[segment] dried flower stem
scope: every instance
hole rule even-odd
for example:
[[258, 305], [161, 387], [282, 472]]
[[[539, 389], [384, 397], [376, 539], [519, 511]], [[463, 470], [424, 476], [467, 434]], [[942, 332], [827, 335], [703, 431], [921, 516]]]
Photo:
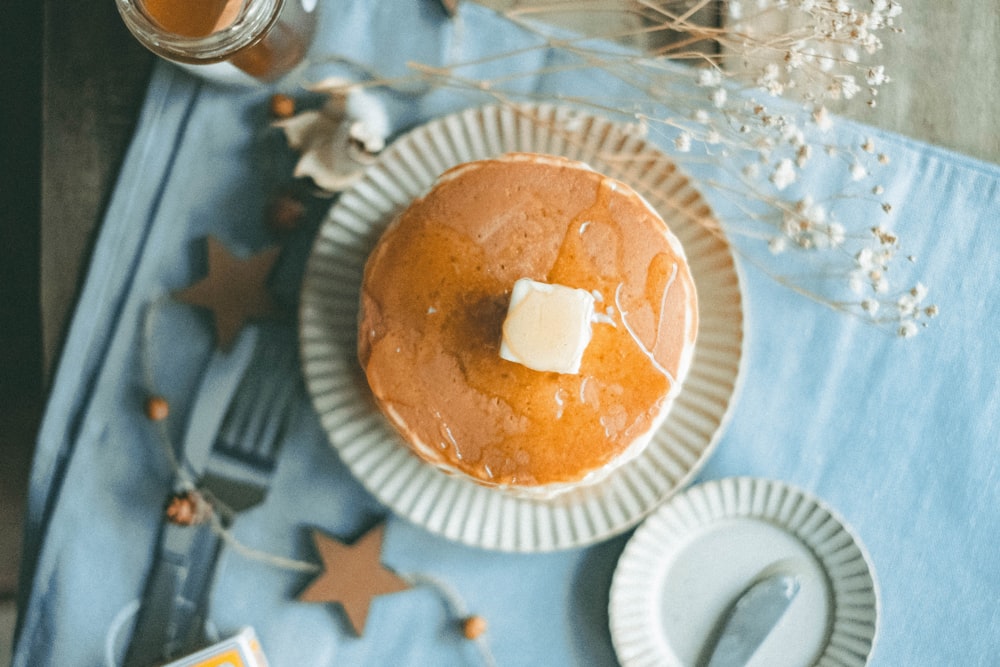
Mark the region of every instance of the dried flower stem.
[[[900, 245], [896, 234], [883, 235], [893, 209], [874, 175], [891, 160], [871, 139], [843, 141], [848, 134], [829, 132], [836, 118], [828, 111], [863, 99], [871, 106], [889, 78], [872, 58], [881, 48], [880, 32], [899, 32], [894, 21], [901, 11], [895, 0], [636, 0], [628, 3], [603, 0], [540, 3], [492, 0], [510, 21], [538, 40], [529, 46], [444, 65], [409, 62], [412, 78], [383, 79], [372, 73], [365, 85], [417, 89], [445, 88], [509, 105], [531, 101], [570, 104], [618, 119], [637, 135], [651, 135], [684, 168], [708, 167], [720, 176], [699, 181], [709, 199], [723, 198], [732, 212], [719, 217], [726, 235], [755, 242], [769, 250], [766, 273], [795, 291], [837, 310], [858, 311], [880, 326], [892, 320], [911, 324], [916, 311], [910, 302], [911, 287], [892, 293], [885, 274]], [[523, 79], [565, 74], [576, 71], [610, 77], [621, 84], [619, 95], [578, 93], [538, 94], [517, 89]], [[773, 267], [804, 260], [811, 270], [792, 279], [793, 272]], [[831, 172], [846, 175], [838, 190], [807, 184], [830, 181]], [[504, 73], [488, 78], [472, 75], [480, 67]], [[845, 286], [857, 294], [856, 303], [839, 295]], [[535, 66], [535, 52], [549, 55], [544, 66]], [[811, 289], [805, 283], [828, 283], [823, 289]], [[810, 178], [821, 167], [822, 179]], [[873, 212], [857, 213], [861, 204]]]

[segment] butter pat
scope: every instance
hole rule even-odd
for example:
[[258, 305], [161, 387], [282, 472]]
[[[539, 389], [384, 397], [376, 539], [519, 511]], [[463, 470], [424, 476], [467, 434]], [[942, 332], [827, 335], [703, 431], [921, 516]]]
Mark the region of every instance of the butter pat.
[[591, 338], [595, 298], [589, 291], [556, 284], [549, 284], [523, 278], [515, 282], [504, 324], [500, 352], [501, 358], [520, 364], [537, 371], [576, 374], [579, 370], [583, 354]]

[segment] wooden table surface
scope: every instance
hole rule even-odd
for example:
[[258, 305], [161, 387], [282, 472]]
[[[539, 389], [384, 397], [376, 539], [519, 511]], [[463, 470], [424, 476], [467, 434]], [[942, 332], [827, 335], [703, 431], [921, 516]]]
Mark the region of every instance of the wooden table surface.
[[54, 367], [85, 272], [96, 233], [143, 100], [153, 56], [137, 44], [121, 23], [113, 0], [42, 1], [10, 4], [0, 22], [0, 54], [4, 113], [0, 124], [3, 176], [0, 186], [0, 387], [0, 587], [0, 665], [8, 660], [11, 612], [17, 581], [28, 474], [37, 432]]
[[121, 22], [114, 0], [76, 0], [70, 3], [46, 0], [43, 45], [43, 128], [42, 142], [40, 294], [44, 368], [48, 377], [63, 341], [71, 310], [85, 275], [89, 255], [102, 216], [134, 128], [144, 95], [154, 56], [137, 43]]

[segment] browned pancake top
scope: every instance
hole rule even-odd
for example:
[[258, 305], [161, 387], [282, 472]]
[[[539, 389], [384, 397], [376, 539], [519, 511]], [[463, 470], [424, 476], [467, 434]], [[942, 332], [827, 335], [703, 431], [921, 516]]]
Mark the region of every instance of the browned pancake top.
[[[385, 232], [366, 264], [361, 300], [358, 355], [377, 403], [415, 451], [428, 460], [465, 473], [484, 483], [528, 486], [575, 481], [608, 464], [655, 425], [695, 336], [697, 313], [694, 285], [682, 253], [669, 241], [666, 225], [629, 187], [563, 158], [517, 154], [458, 166], [444, 175], [427, 196], [414, 202]], [[577, 375], [539, 372], [499, 357], [501, 330], [514, 282], [523, 277], [587, 290], [599, 298], [594, 308], [601, 314]]]

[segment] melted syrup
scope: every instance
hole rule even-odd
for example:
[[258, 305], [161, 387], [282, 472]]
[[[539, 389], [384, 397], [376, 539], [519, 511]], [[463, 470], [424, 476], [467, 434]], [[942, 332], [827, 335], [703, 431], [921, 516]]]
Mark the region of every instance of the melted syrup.
[[[402, 418], [401, 430], [446, 455], [450, 463], [482, 479], [498, 483], [538, 484], [572, 480], [611, 461], [652, 425], [674, 380], [664, 366], [676, 369], [679, 347], [670, 352], [663, 333], [683, 317], [686, 297], [681, 289], [671, 290], [678, 263], [672, 253], [648, 249], [667, 246], [657, 231], [625, 228], [635, 222], [618, 210], [612, 182], [602, 179], [590, 195], [592, 203], [571, 216], [549, 249], [515, 234], [523, 225], [515, 220], [498, 256], [492, 234], [465, 234], [432, 209], [390, 230], [391, 243], [382, 243], [370, 262], [365, 287], [369, 302], [367, 341], [361, 345], [361, 357], [378, 400]], [[593, 335], [577, 375], [539, 372], [499, 358], [501, 330], [513, 281], [521, 277], [518, 262], [525, 254], [552, 258], [526, 277], [585, 289], [601, 296], [595, 308], [608, 316], [593, 325]], [[390, 318], [396, 326], [383, 326]]]

